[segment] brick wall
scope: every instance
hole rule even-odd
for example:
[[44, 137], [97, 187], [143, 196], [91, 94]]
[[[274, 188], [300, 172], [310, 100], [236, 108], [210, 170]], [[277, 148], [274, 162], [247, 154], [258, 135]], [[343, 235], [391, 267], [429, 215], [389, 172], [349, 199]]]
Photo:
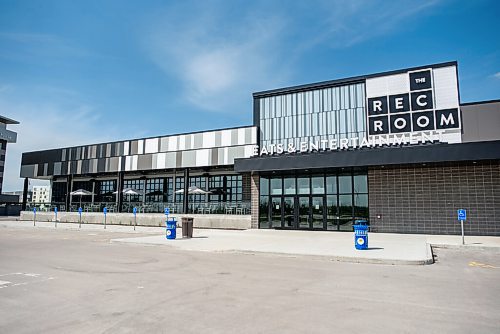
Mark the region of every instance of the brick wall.
[[242, 173], [242, 200], [245, 202], [250, 202], [251, 200], [251, 177], [250, 173]]
[[[376, 167], [370, 168], [368, 174], [370, 222], [372, 231], [377, 232], [417, 233], [434, 234], [460, 234], [460, 224], [457, 218], [456, 210], [462, 208], [467, 209], [467, 220], [464, 226], [466, 235], [491, 235], [500, 236], [500, 164], [497, 160], [492, 162], [464, 163], [456, 163], [444, 165], [418, 166]], [[379, 220], [376, 215], [382, 215]]]
[[259, 193], [260, 179], [259, 175], [255, 174], [252, 174], [251, 177], [251, 224], [252, 228], [258, 228], [259, 224]]

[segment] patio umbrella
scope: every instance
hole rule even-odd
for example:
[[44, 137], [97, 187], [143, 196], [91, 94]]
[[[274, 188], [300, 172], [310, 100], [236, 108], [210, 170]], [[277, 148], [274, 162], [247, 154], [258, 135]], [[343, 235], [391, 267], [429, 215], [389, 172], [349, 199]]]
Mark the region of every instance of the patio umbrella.
[[71, 192], [70, 193], [71, 196], [75, 195], [79, 195], [80, 197], [80, 205], [79, 205], [81, 208], [81, 202], [82, 196], [90, 195], [94, 194], [92, 192], [82, 189], [78, 189], [78, 190]]
[[[188, 188], [188, 194], [208, 194], [212, 193], [210, 191], [206, 191], [195, 186], [192, 186]], [[175, 191], [176, 194], [184, 193], [184, 189], [180, 189], [180, 190]]]
[[[125, 195], [129, 195], [129, 208], [130, 206], [131, 200], [130, 196], [133, 195], [141, 195], [142, 193], [143, 192], [132, 188], [126, 188], [122, 190], [122, 193]], [[118, 192], [119, 191], [115, 191], [114, 194], [117, 194]]]

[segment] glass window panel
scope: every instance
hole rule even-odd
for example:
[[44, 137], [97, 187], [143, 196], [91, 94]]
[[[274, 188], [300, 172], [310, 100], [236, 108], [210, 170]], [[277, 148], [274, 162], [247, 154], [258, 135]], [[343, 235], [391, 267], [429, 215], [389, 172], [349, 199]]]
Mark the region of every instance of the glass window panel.
[[324, 179], [323, 175], [318, 177], [313, 177], [311, 178], [312, 188], [312, 193], [315, 194], [325, 194]]
[[367, 221], [369, 217], [368, 202], [368, 194], [355, 194], [354, 198], [355, 202], [354, 213], [355, 219], [367, 219]]
[[307, 177], [300, 177], [302, 178], [297, 178], [297, 182], [298, 194], [309, 194], [310, 192], [310, 185], [309, 178]]
[[348, 195], [339, 195], [339, 226], [340, 230], [348, 231], [352, 230], [352, 224], [353, 220], [352, 213], [353, 208], [352, 205], [352, 195], [350, 194]]
[[260, 180], [260, 194], [263, 195], [269, 195], [269, 179], [267, 178], [261, 177]]
[[259, 227], [262, 228], [269, 228], [269, 197], [267, 196], [262, 196], [260, 197], [259, 210]]
[[294, 177], [292, 178], [284, 178], [284, 194], [287, 195], [293, 195], [296, 193], [295, 184], [295, 179]]
[[280, 178], [275, 178], [271, 179], [271, 194], [274, 195], [281, 195], [282, 193], [282, 179]]
[[352, 193], [352, 188], [351, 175], [339, 175], [338, 180], [339, 189], [339, 193], [344, 194], [348, 193]]
[[327, 230], [337, 230], [337, 227], [339, 216], [337, 204], [337, 196], [335, 195], [330, 195], [328, 196], [327, 197]]
[[354, 193], [368, 193], [367, 179], [367, 175], [366, 174], [364, 175], [354, 175]]
[[327, 193], [330, 194], [336, 194], [337, 192], [337, 180], [336, 176], [328, 176], [326, 177], [326, 181]]

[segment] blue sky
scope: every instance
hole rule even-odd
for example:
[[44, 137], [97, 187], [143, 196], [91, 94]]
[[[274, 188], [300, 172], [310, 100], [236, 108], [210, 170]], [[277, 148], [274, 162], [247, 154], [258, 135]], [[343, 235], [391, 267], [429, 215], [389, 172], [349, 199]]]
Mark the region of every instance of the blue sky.
[[462, 102], [500, 98], [500, 2], [439, 0], [425, 1], [377, 1], [373, 0], [329, 1], [59, 1], [16, 1], [0, 0], [0, 114], [19, 120], [22, 124], [9, 127], [18, 133], [18, 142], [8, 147], [4, 185], [5, 191], [22, 189], [19, 169], [21, 152], [105, 141], [252, 124], [252, 92], [452, 60], [458, 60]]

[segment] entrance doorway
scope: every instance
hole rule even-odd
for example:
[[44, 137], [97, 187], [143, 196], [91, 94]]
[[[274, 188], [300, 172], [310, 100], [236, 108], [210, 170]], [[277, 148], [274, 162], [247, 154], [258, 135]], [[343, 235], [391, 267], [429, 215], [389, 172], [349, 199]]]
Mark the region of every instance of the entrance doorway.
[[361, 171], [353, 172], [344, 171], [337, 173], [314, 174], [308, 175], [284, 176], [274, 175], [270, 177], [261, 176], [260, 183], [259, 228], [299, 229], [341, 231], [352, 231], [352, 225], [358, 219], [368, 219], [368, 188], [366, 172]]
[[[325, 229], [324, 222], [324, 211], [323, 196], [297, 196], [292, 196], [274, 197], [270, 204], [274, 207], [271, 209], [272, 215], [272, 227], [280, 227], [284, 229]], [[280, 198], [283, 201], [280, 203]]]

